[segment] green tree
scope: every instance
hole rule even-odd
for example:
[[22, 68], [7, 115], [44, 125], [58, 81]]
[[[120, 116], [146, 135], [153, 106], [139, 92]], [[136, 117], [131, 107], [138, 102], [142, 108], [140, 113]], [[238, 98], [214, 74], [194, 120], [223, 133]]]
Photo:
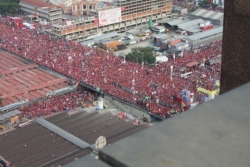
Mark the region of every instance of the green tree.
[[12, 13], [12, 14], [20, 12], [19, 11], [19, 0], [0, 0], [0, 12], [1, 14], [5, 14]]
[[142, 62], [145, 64], [154, 64], [156, 60], [155, 56], [154, 56], [153, 52], [150, 48], [144, 47], [141, 47], [137, 48], [133, 48], [130, 53], [129, 52], [126, 56], [126, 60], [129, 61], [136, 62], [142, 64]]
[[208, 0], [204, 0], [198, 4], [200, 5], [198, 6], [205, 7], [203, 6], [208, 6], [209, 5], [209, 1]]
[[212, 4], [213, 8], [215, 8], [219, 5], [215, 3], [214, 3]]

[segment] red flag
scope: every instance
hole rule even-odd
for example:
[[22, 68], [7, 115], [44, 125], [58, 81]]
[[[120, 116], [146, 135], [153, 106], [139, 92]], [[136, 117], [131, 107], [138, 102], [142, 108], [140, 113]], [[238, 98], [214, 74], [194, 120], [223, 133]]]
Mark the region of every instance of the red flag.
[[96, 19], [95, 18], [94, 23], [98, 23], [98, 19]]

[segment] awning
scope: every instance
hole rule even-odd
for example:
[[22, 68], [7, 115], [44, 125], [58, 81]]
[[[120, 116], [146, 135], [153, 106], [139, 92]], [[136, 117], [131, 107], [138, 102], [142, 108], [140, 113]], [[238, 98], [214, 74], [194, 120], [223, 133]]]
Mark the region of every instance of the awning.
[[191, 67], [195, 66], [199, 64], [199, 62], [194, 61], [196, 62], [191, 62], [186, 64], [186, 67]]

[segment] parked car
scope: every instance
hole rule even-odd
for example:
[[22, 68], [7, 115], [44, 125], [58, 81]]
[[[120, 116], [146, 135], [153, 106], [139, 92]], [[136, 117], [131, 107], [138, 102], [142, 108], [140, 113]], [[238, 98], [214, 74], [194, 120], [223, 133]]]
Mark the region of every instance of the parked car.
[[166, 50], [162, 48], [161, 49], [160, 47], [159, 52], [164, 52]]
[[137, 35], [137, 36], [142, 37], [146, 36], [146, 34], [144, 33], [140, 33], [138, 34]]
[[118, 45], [117, 48], [119, 50], [127, 49], [128, 48], [124, 45]]
[[131, 45], [138, 43], [136, 42], [138, 41], [133, 40], [128, 43]]

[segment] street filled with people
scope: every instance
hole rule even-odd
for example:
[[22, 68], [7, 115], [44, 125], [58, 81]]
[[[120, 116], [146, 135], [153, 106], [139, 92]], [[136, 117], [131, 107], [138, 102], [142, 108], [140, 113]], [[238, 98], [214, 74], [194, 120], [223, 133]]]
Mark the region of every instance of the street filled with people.
[[[7, 25], [3, 21], [0, 25], [0, 36], [1, 40], [0, 47], [5, 49], [11, 52], [26, 58], [53, 70], [70, 77], [77, 82], [86, 84], [94, 88], [99, 91], [121, 99], [127, 102], [135, 104], [146, 109], [151, 113], [165, 118], [167, 116], [171, 114], [171, 111], [180, 112], [184, 110], [180, 102], [173, 97], [180, 96], [183, 89], [187, 89], [194, 93], [201, 95], [197, 91], [197, 87], [209, 88], [213, 85], [209, 81], [212, 79], [220, 79], [220, 63], [204, 65], [204, 62], [208, 60], [211, 61], [216, 60], [221, 53], [221, 49], [222, 41], [218, 41], [212, 42], [197, 49], [183, 52], [183, 56], [158, 65], [154, 67], [126, 61], [121, 57], [115, 57], [112, 53], [108, 53], [92, 48], [84, 46], [78, 43], [74, 43], [61, 38], [52, 38], [50, 35], [44, 34], [36, 30], [20, 29]], [[27, 107], [21, 111], [30, 117], [49, 114], [60, 109], [65, 110], [66, 107], [73, 108], [77, 105], [72, 98], [65, 96], [64, 100], [52, 99], [47, 102], [42, 102], [30, 107]], [[199, 65], [191, 67], [186, 67], [186, 64], [191, 62], [199, 62]], [[183, 71], [192, 73], [190, 76], [182, 77]], [[69, 99], [70, 104], [65, 101], [65, 99]]]
[[86, 91], [80, 90], [77, 91], [57, 96], [47, 97], [32, 105], [24, 106], [26, 107], [21, 107], [19, 110], [21, 111], [20, 120], [24, 117], [31, 119], [33, 119], [37, 117], [42, 117], [53, 114], [59, 112], [66, 111], [68, 112], [76, 109], [79, 107], [84, 107], [85, 104], [92, 103], [94, 99], [93, 98], [92, 94]]
[[[196, 2], [192, 1], [194, 2], [189, 2], [185, 0], [173, 0], [173, 5], [180, 6], [178, 7], [188, 8], [190, 10], [196, 10], [198, 6], [197, 7]], [[224, 12], [224, 8], [222, 6], [218, 5], [213, 6], [212, 4], [204, 6], [203, 6], [200, 8], [212, 11], [219, 12], [223, 13]]]

